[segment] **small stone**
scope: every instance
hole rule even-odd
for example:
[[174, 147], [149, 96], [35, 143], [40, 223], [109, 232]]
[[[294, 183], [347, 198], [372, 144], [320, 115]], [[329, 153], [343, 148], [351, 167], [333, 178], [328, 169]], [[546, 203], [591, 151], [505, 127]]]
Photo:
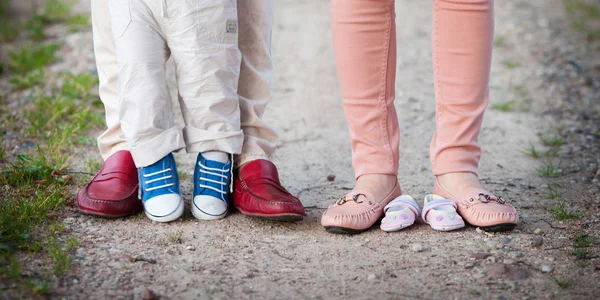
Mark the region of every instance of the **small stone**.
[[472, 262], [469, 262], [465, 264], [464, 267], [466, 269], [470, 269], [474, 267], [476, 265]]
[[148, 289], [147, 288], [143, 295], [142, 299], [145, 300], [155, 300], [159, 299], [155, 293], [152, 290]]
[[503, 237], [501, 240], [501, 243], [504, 245], [506, 245], [510, 243], [512, 239], [507, 237]]
[[420, 244], [416, 243], [411, 246], [411, 249], [416, 252], [420, 252], [424, 251], [424, 247]]
[[77, 284], [80, 282], [76, 279], [73, 279], [72, 283], [73, 281], [73, 284]]
[[374, 280], [378, 277], [374, 274], [369, 274], [367, 280], [370, 281]]
[[329, 174], [327, 177], [327, 181], [331, 182], [335, 180], [336, 176], [333, 174]]
[[486, 258], [485, 261], [485, 262], [489, 264], [493, 263], [496, 263], [497, 262], [497, 258], [494, 256], [490, 256]]
[[541, 271], [544, 273], [549, 273], [553, 271], [553, 267], [549, 265], [544, 265], [541, 267]]
[[539, 247], [543, 244], [544, 240], [543, 237], [539, 236], [534, 236], [532, 239], [531, 245], [534, 247]]
[[517, 258], [522, 256], [522, 253], [518, 251], [510, 251], [507, 255], [512, 258]]
[[504, 258], [503, 263], [509, 265], [515, 264], [515, 260], [511, 259], [505, 259]]
[[534, 231], [534, 234], [538, 235], [542, 233], [542, 230], [540, 228], [536, 228]]
[[193, 251], [197, 250], [196, 249], [194, 246], [188, 245], [187, 247], [186, 245], [186, 250]]
[[488, 248], [495, 249], [497, 245], [497, 243], [495, 241], [488, 241], [487, 243], [486, 241], [486, 245]]

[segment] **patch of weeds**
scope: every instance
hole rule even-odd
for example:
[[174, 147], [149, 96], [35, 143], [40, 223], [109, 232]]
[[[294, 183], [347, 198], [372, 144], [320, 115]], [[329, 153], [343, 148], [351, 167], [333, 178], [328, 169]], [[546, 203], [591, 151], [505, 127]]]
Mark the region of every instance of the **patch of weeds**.
[[57, 22], [66, 22], [70, 20], [72, 10], [77, 0], [47, 0], [44, 8], [42, 14], [47, 21], [52, 23]]
[[178, 232], [170, 234], [168, 236], [169, 241], [173, 243], [181, 244], [183, 243], [182, 236], [182, 231], [178, 231]]
[[540, 135], [540, 140], [544, 146], [553, 147], [557, 147], [561, 146], [564, 142], [564, 138], [558, 134], [553, 134], [549, 135]]
[[70, 259], [61, 242], [57, 240], [57, 238], [51, 235], [46, 242], [45, 248], [54, 263], [54, 274], [59, 276], [65, 274], [69, 267], [70, 263]]
[[29, 283], [30, 287], [34, 293], [42, 295], [46, 295], [50, 293], [50, 283], [48, 280], [44, 279], [31, 279]]
[[6, 151], [6, 147], [3, 143], [0, 147], [0, 162], [2, 162], [6, 156], [7, 152]]
[[67, 22], [67, 23], [69, 27], [69, 31], [74, 32], [79, 31], [89, 26], [90, 24], [90, 16], [81, 14], [82, 15], [76, 15], [71, 17]]
[[94, 160], [88, 160], [86, 164], [86, 170], [91, 173], [95, 173], [99, 171], [101, 168], [103, 164], [102, 162]]
[[41, 68], [32, 71], [23, 75], [21, 74], [17, 74], [9, 78], [9, 82], [14, 90], [19, 90], [28, 89], [40, 85], [44, 82], [44, 70]]
[[503, 61], [503, 65], [508, 69], [514, 69], [519, 67], [522, 65], [519, 62], [507, 59]]
[[544, 193], [548, 199], [561, 199], [562, 194], [560, 190], [563, 187], [558, 183], [552, 183], [548, 185], [548, 191]]
[[501, 102], [492, 104], [492, 109], [494, 109], [503, 112], [507, 112], [512, 111], [514, 101], [504, 101], [506, 102]]
[[542, 152], [538, 152], [534, 145], [530, 143], [530, 146], [527, 148], [522, 149], [519, 151], [526, 155], [530, 156], [537, 159], [541, 157], [542, 157], [543, 153]]
[[0, 24], [0, 32], [2, 39], [2, 41], [6, 42], [6, 43], [14, 41], [17, 37], [19, 33], [19, 28], [18, 24], [12, 23], [6, 20], [3, 20]]
[[560, 280], [554, 276], [552, 277], [554, 281], [560, 288], [564, 289], [568, 289], [571, 285], [571, 281], [569, 280]]
[[493, 45], [497, 47], [501, 47], [504, 46], [505, 42], [505, 38], [502, 36], [497, 36], [494, 40]]
[[9, 67], [13, 72], [20, 73], [26, 73], [48, 65], [56, 60], [55, 54], [60, 47], [56, 44], [37, 44], [30, 47], [23, 48], [17, 52], [9, 51], [9, 56], [11, 60]]
[[575, 220], [579, 219], [583, 216], [583, 212], [570, 211], [565, 207], [565, 203], [561, 201], [557, 204], [553, 206], [550, 210], [551, 215], [557, 220]]
[[560, 165], [562, 165], [560, 163], [556, 164], [551, 160], [548, 160], [545, 164], [537, 169], [537, 172], [539, 176], [553, 178], [562, 176], [564, 173]]
[[178, 174], [179, 180], [184, 181], [188, 180], [189, 178], [190, 180], [190, 176], [187, 172], [179, 171], [178, 171]]
[[513, 87], [513, 92], [515, 99], [513, 100], [517, 105], [519, 110], [525, 112], [529, 112], [531, 109], [531, 98], [528, 91], [526, 86], [524, 85], [517, 85]]
[[565, 9], [571, 18], [572, 20], [572, 27], [577, 30], [585, 33], [588, 40], [593, 41], [600, 40], [600, 5], [591, 3], [591, 1], [575, 0], [565, 0], [564, 3]]
[[39, 15], [34, 15], [29, 19], [25, 25], [28, 33], [28, 38], [33, 41], [40, 41], [45, 40], [47, 36], [45, 30], [45, 26], [49, 23], [43, 16]]
[[98, 77], [89, 73], [74, 74], [68, 73], [62, 73], [63, 83], [61, 89], [60, 87], [60, 92], [62, 96], [70, 98], [76, 98], [86, 100], [92, 97], [95, 90], [94, 87], [98, 85]]
[[44, 136], [57, 129], [61, 131], [67, 130], [72, 131], [78, 131], [90, 128], [92, 124], [87, 118], [91, 117], [91, 112], [85, 107], [78, 103], [73, 99], [60, 96], [43, 96], [36, 98], [33, 102], [33, 106], [24, 113], [25, 117], [31, 126], [26, 131], [29, 135], [36, 136]]

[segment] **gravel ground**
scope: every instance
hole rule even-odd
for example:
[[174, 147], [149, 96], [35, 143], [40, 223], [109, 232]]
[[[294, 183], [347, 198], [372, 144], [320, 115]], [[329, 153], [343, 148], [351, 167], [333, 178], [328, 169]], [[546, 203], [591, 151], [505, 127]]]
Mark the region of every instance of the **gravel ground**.
[[[67, 275], [54, 281], [58, 298], [168, 299], [205, 298], [276, 299], [286, 298], [432, 299], [445, 298], [522, 299], [597, 299], [600, 295], [600, 244], [591, 245], [588, 258], [579, 261], [572, 255], [574, 235], [585, 233], [598, 240], [600, 223], [598, 100], [600, 88], [600, 67], [596, 48], [584, 46], [583, 37], [573, 34], [561, 1], [496, 1], [496, 44], [492, 68], [491, 105], [514, 100], [514, 109], [510, 113], [488, 108], [480, 140], [483, 147], [481, 178], [490, 189], [513, 201], [521, 215], [521, 223], [513, 232], [492, 234], [470, 227], [454, 232], [436, 232], [422, 222], [397, 233], [385, 233], [377, 228], [356, 236], [327, 234], [318, 222], [324, 209], [353, 186], [349, 138], [338, 89], [331, 43], [328, 1], [277, 0], [272, 46], [275, 64], [273, 99], [264, 118], [280, 133], [280, 145], [273, 159], [279, 168], [284, 185], [306, 205], [308, 217], [297, 223], [278, 223], [249, 218], [235, 212], [219, 222], [199, 222], [188, 213], [182, 220], [167, 224], [152, 223], [141, 214], [113, 221], [80, 215], [73, 205], [64, 210], [66, 226], [82, 243], [72, 254], [72, 267]], [[434, 100], [430, 45], [431, 1], [397, 0], [398, 29], [397, 106], [402, 133], [400, 182], [404, 192], [413, 195], [422, 205], [422, 198], [434, 184], [427, 153], [434, 127]], [[55, 38], [64, 42], [62, 62], [52, 66], [50, 72], [95, 70], [90, 30], [68, 35], [57, 25]], [[566, 143], [558, 149], [565, 175], [551, 180], [540, 177], [535, 170], [545, 163], [525, 155], [520, 151], [531, 143], [541, 148], [538, 135], [557, 131], [566, 136]], [[546, 200], [548, 184], [561, 183], [569, 209], [585, 211], [581, 220], [559, 222], [548, 212], [556, 200]], [[96, 148], [91, 144], [72, 159], [72, 169], [83, 171], [88, 160], [101, 160]], [[192, 174], [193, 154], [176, 154], [180, 170]], [[182, 181], [183, 196], [191, 199], [192, 183]], [[80, 9], [85, 11], [88, 3], [81, 1]], [[73, 186], [72, 197], [76, 196], [77, 186]], [[175, 82], [171, 69], [169, 79]]]

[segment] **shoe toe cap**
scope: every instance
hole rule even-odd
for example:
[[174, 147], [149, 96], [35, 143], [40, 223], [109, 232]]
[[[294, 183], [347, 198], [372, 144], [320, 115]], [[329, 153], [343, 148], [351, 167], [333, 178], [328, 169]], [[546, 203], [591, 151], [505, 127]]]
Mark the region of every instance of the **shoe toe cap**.
[[227, 213], [228, 209], [228, 205], [226, 202], [211, 196], [199, 195], [194, 197], [193, 202], [194, 208], [207, 215], [212, 216], [221, 216]]
[[180, 207], [183, 203], [181, 196], [177, 194], [165, 194], [156, 196], [144, 201], [144, 208], [147, 214], [157, 217], [163, 217], [168, 216], [176, 212]]

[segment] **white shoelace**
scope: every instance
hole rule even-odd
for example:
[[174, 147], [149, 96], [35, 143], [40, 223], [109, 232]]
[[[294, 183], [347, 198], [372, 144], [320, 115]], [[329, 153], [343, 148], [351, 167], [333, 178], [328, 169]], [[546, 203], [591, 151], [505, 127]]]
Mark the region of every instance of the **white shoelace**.
[[[201, 168], [201, 172], [204, 173], [211, 175], [217, 176], [223, 179], [227, 179], [227, 176], [223, 175], [219, 173], [209, 172], [212, 171], [216, 171], [224, 173], [229, 172], [230, 172], [230, 169], [225, 169], [211, 168], [204, 165], [200, 162], [198, 162], [198, 164]], [[227, 182], [214, 180], [204, 177], [201, 176], [197, 179], [221, 185], [221, 187], [227, 186]], [[219, 189], [215, 188], [214, 187], [202, 184], [199, 184], [199, 187], [209, 189], [219, 193], [224, 197], [227, 193]]]
[[[154, 187], [147, 188], [143, 188], [145, 192], [149, 192], [155, 190], [175, 185], [176, 184], [172, 182], [166, 184]], [[168, 168], [163, 170], [147, 174], [142, 174], [143, 177], [146, 178], [152, 177], [163, 173], [170, 172], [172, 168]], [[153, 179], [152, 179], [145, 181], [145, 184], [149, 184], [158, 181], [172, 178], [174, 176], [170, 174], [159, 178]]]

